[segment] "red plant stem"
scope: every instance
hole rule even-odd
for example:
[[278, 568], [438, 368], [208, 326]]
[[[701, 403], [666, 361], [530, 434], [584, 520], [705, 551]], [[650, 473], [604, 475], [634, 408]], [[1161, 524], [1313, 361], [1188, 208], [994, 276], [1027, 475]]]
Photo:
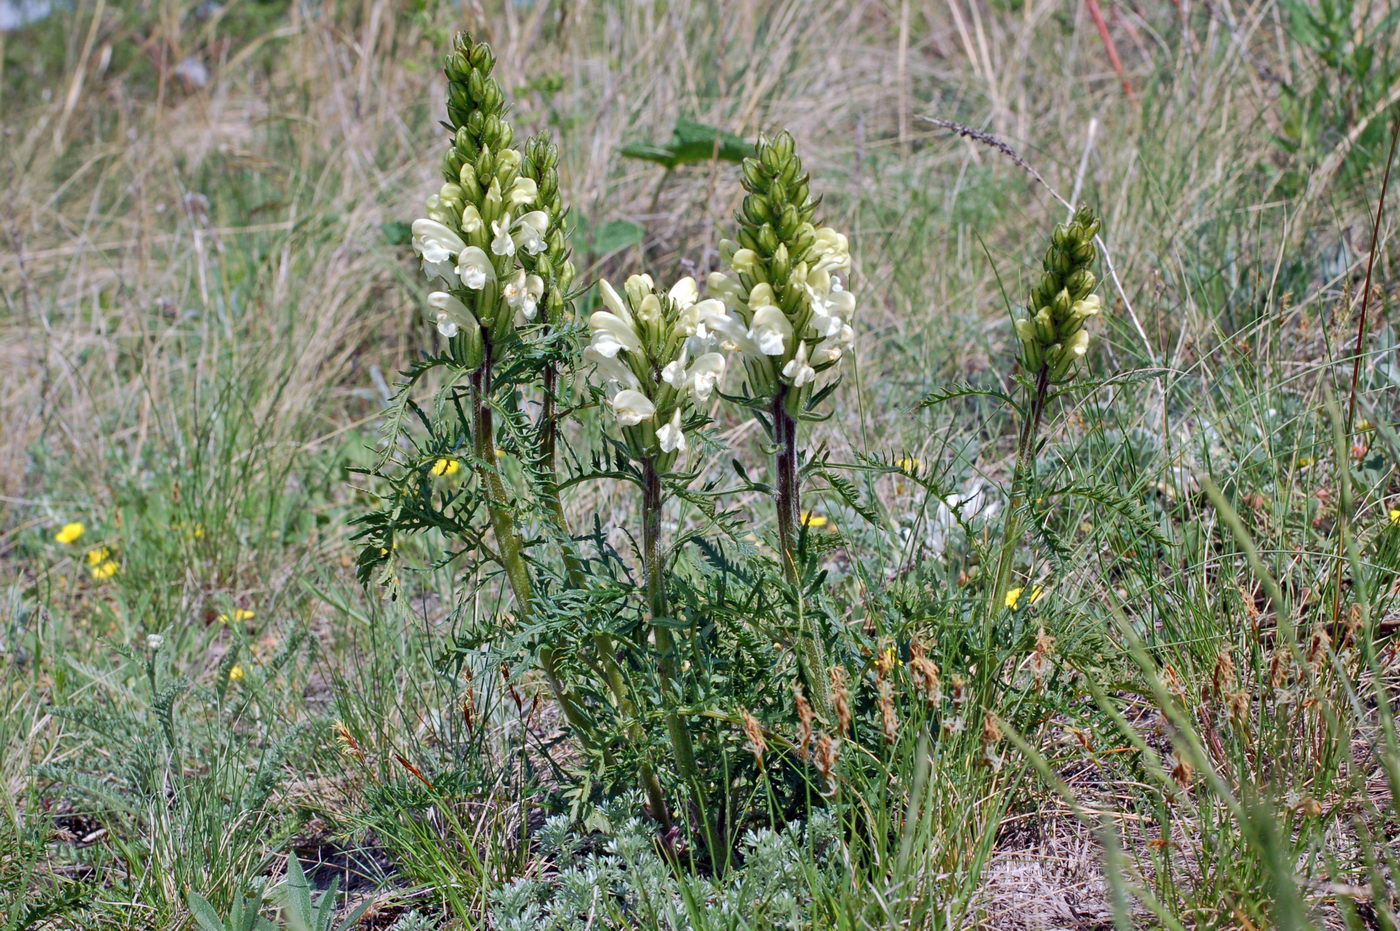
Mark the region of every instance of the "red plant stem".
[[1105, 20], [1098, 0], [1086, 0], [1086, 5], [1090, 15], [1094, 21], [1099, 33], [1111, 65], [1120, 79], [1125, 94], [1132, 103], [1137, 103], [1135, 95]]

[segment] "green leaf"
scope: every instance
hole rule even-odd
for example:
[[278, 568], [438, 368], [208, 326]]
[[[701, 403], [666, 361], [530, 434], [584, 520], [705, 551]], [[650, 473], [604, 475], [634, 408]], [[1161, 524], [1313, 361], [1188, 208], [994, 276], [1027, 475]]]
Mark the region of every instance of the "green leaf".
[[196, 892], [190, 892], [187, 897], [187, 904], [191, 913], [197, 922], [204, 931], [227, 931], [225, 923], [218, 915], [209, 902]]
[[599, 255], [611, 254], [641, 243], [645, 237], [645, 229], [641, 224], [627, 220], [611, 220], [600, 225], [594, 230], [589, 242], [589, 251]]
[[399, 246], [406, 246], [411, 244], [412, 238], [411, 224], [403, 221], [393, 221], [380, 224], [380, 230], [385, 242], [390, 245]]
[[968, 383], [958, 383], [935, 389], [924, 396], [915, 407], [916, 410], [928, 408], [958, 398], [972, 396], [983, 396], [995, 398], [1008, 404], [1020, 411], [1019, 407], [1011, 397], [998, 389], [992, 388], [978, 388]]
[[679, 165], [715, 161], [740, 162], [755, 151], [751, 142], [733, 133], [685, 118], [679, 118], [670, 139], [666, 144], [632, 144], [623, 147], [619, 152], [625, 157], [655, 162], [671, 170]]

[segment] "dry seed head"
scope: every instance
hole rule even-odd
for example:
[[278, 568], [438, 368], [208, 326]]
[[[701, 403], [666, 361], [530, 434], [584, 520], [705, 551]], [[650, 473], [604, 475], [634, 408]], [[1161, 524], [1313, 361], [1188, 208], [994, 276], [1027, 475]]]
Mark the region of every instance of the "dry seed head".
[[882, 728], [886, 741], [892, 744], [896, 742], [898, 735], [898, 720], [895, 712], [893, 700], [893, 689], [888, 679], [881, 679], [878, 685], [878, 698], [882, 721]]
[[801, 754], [805, 756], [812, 739], [814, 715], [810, 704], [805, 698], [799, 687], [794, 692], [794, 699], [799, 720], [799, 745]]
[[1166, 691], [1179, 701], [1186, 701], [1186, 688], [1181, 678], [1172, 665], [1169, 663], [1164, 665], [1161, 675], [1161, 682]]
[[1037, 634], [1035, 648], [1028, 660], [1027, 667], [1038, 682], [1047, 677], [1053, 668], [1052, 656], [1055, 640], [1042, 627]]
[[1223, 698], [1232, 688], [1235, 682], [1235, 664], [1229, 646], [1221, 648], [1218, 653], [1212, 675], [1212, 688], [1217, 698]]
[[960, 708], [965, 704], [968, 699], [968, 695], [966, 687], [966, 681], [962, 675], [955, 673], [951, 678], [951, 696], [952, 702], [955, 708]]
[[1306, 657], [1310, 672], [1314, 676], [1318, 675], [1326, 661], [1331, 644], [1331, 639], [1323, 623], [1319, 622], [1314, 628], [1312, 632]]
[[750, 750], [754, 757], [757, 765], [762, 769], [763, 763], [763, 756], [767, 749], [767, 744], [763, 734], [761, 726], [757, 719], [748, 710], [741, 710], [744, 730], [750, 744]]
[[985, 759], [994, 771], [999, 771], [1004, 761], [1004, 757], [998, 749], [1003, 738], [1003, 734], [994, 716], [989, 711], [984, 718], [984, 724], [982, 732], [982, 747]]
[[341, 752], [353, 756], [363, 762], [364, 754], [358, 743], [343, 722], [337, 720], [332, 726], [333, 737], [340, 746]]
[[1232, 721], [1238, 726], [1243, 727], [1248, 721], [1250, 704], [1248, 693], [1242, 689], [1238, 689], [1226, 694], [1225, 699], [1227, 710]]
[[942, 698], [939, 666], [920, 652], [911, 656], [909, 667], [911, 676], [917, 691], [930, 707], [934, 707], [941, 703]]
[[1171, 774], [1174, 781], [1184, 789], [1189, 789], [1195, 777], [1194, 767], [1181, 754], [1172, 754], [1168, 761], [1172, 763]]
[[838, 720], [838, 734], [842, 735], [850, 732], [852, 720], [850, 705], [850, 696], [847, 673], [844, 667], [839, 665], [831, 668], [830, 675], [833, 704]]
[[816, 765], [825, 783], [826, 789], [822, 794], [828, 798], [835, 794], [837, 785], [836, 766], [839, 758], [840, 746], [840, 740], [823, 733], [817, 736], [816, 745]]

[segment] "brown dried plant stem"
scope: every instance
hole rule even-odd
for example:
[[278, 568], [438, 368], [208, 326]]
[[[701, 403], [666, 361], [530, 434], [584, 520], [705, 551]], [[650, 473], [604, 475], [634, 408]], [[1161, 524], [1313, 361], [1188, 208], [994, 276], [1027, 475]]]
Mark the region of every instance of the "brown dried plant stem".
[[[776, 446], [777, 508], [780, 549], [785, 578], [801, 604], [801, 581], [797, 563], [796, 543], [800, 525], [800, 481], [797, 452], [798, 423], [786, 409], [787, 386], [781, 386], [775, 396], [772, 408], [773, 431]], [[832, 705], [827, 679], [825, 650], [815, 625], [804, 610], [800, 619], [801, 632], [797, 650], [797, 657], [803, 684], [819, 715], [830, 721]]]
[[984, 620], [984, 642], [990, 643], [994, 617], [1004, 608], [1020, 529], [1020, 512], [1026, 500], [1026, 488], [1034, 461], [1035, 447], [1049, 392], [1050, 374], [1047, 364], [1037, 373], [1029, 411], [1024, 415], [1018, 441], [1010, 495], [990, 598]]
[[667, 615], [663, 560], [660, 549], [660, 528], [663, 502], [662, 483], [654, 458], [642, 459], [643, 499], [643, 567], [649, 619], [658, 658], [658, 670], [662, 688], [668, 703], [666, 722], [678, 771], [699, 799], [700, 788], [693, 744], [684, 721], [676, 707], [682, 696], [675, 683], [676, 643], [670, 628], [660, 621]]

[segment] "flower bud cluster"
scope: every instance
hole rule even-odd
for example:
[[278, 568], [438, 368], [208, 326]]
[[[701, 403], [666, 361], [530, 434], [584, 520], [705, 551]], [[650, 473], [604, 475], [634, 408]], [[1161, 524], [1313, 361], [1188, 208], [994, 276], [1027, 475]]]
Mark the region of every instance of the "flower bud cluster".
[[545, 249], [536, 253], [525, 252], [520, 259], [528, 272], [538, 275], [545, 284], [545, 292], [541, 304], [546, 311], [545, 318], [555, 323], [562, 319], [568, 290], [577, 272], [570, 258], [567, 223], [567, 212], [560, 189], [558, 168], [559, 156], [557, 148], [544, 134], [527, 139], [521, 171], [522, 177], [536, 184], [535, 205], [547, 215], [549, 222], [543, 234]]
[[1074, 363], [1086, 354], [1090, 335], [1083, 325], [1102, 310], [1100, 298], [1092, 292], [1097, 282], [1090, 268], [1097, 256], [1094, 239], [1100, 228], [1100, 221], [1089, 208], [1080, 208], [1068, 224], [1060, 224], [1053, 230], [1051, 244], [1044, 258], [1041, 278], [1031, 290], [1026, 315], [1015, 320], [1015, 328], [1023, 349], [1022, 359], [1027, 371], [1039, 374], [1043, 369], [1053, 384], [1072, 378]]
[[[536, 320], [546, 287], [539, 268], [555, 273], [564, 271], [566, 249], [558, 220], [539, 207], [538, 175], [548, 175], [554, 166], [525, 168], [523, 154], [513, 146], [514, 132], [504, 118], [505, 100], [498, 83], [490, 76], [495, 60], [489, 47], [460, 34], [446, 63], [449, 124], [453, 131], [452, 145], [443, 161], [445, 184], [427, 202], [427, 216], [412, 223], [412, 244], [435, 291], [428, 298], [429, 316], [442, 335], [454, 340], [454, 351], [471, 367], [481, 364], [484, 338], [503, 343], [514, 337], [516, 328]], [[550, 250], [550, 232], [558, 232], [556, 254], [543, 263], [536, 259]], [[552, 178], [552, 192], [557, 203], [557, 178]]]
[[687, 446], [687, 434], [705, 421], [697, 406], [710, 398], [725, 370], [725, 357], [715, 350], [720, 337], [716, 327], [728, 319], [723, 303], [714, 299], [700, 300], [696, 282], [690, 277], [681, 278], [669, 291], [660, 291], [649, 274], [628, 277], [621, 295], [605, 280], [599, 284], [605, 308], [589, 316], [590, 342], [583, 355], [595, 365], [595, 379], [602, 382], [608, 394], [608, 407], [622, 430], [630, 453], [636, 458], [656, 458], [659, 470], [667, 472]]
[[818, 228], [814, 222], [816, 204], [790, 134], [759, 138], [755, 156], [744, 160], [742, 183], [747, 193], [739, 210], [737, 240], [720, 243], [728, 269], [709, 275], [709, 290], [730, 310], [728, 320], [716, 326], [726, 350], [743, 352], [753, 394], [770, 398], [786, 388], [785, 402], [795, 415], [823, 374], [834, 368], [853, 345], [854, 335], [850, 322], [856, 301], [841, 279], [851, 271], [847, 237], [828, 227]]

